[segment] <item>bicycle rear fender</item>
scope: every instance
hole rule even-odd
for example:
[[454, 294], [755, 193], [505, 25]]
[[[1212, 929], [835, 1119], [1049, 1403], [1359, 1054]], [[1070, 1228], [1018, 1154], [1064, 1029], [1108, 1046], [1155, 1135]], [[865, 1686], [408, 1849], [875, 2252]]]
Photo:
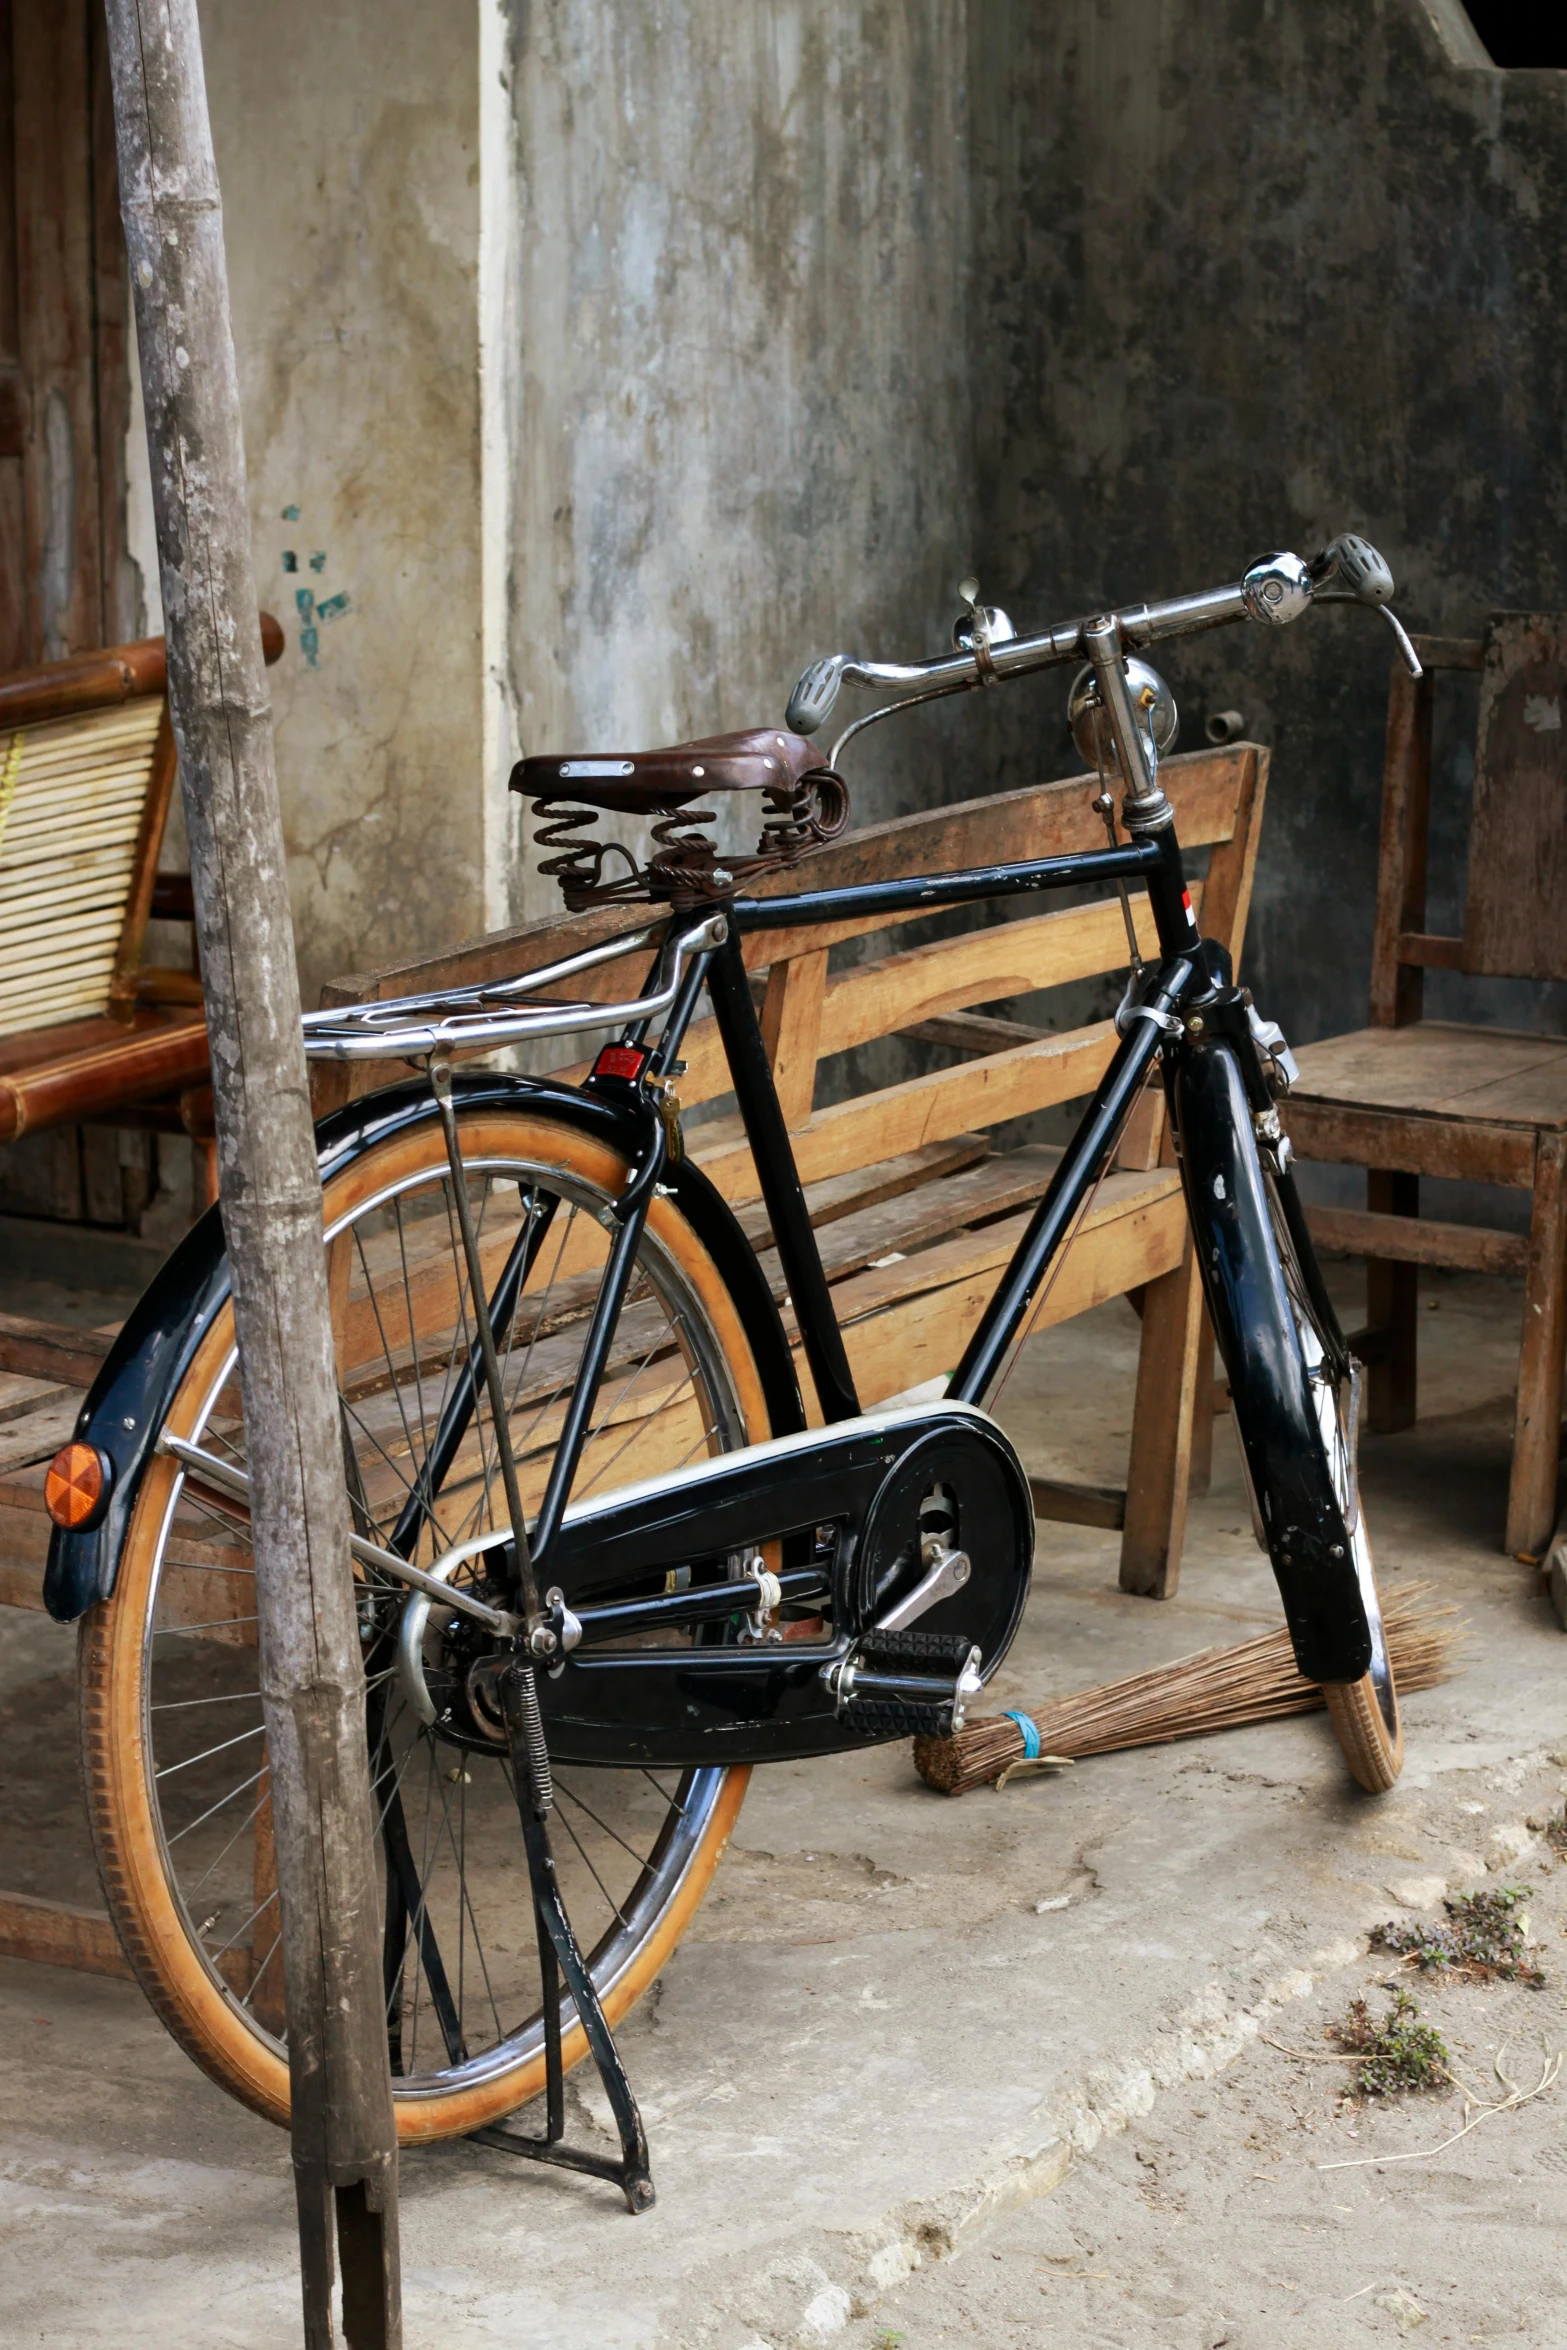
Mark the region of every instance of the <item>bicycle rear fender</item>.
[[1301, 1674], [1316, 1682], [1357, 1681], [1370, 1667], [1372, 1646], [1349, 1537], [1324, 1457], [1268, 1207], [1246, 1084], [1234, 1042], [1219, 1038], [1198, 1042], [1187, 1033], [1178, 1054], [1172, 1089], [1183, 1179], [1209, 1312], [1228, 1377], [1252, 1487]]
[[[92, 1529], [52, 1529], [43, 1593], [47, 1611], [62, 1623], [74, 1620], [112, 1591], [117, 1562], [157, 1433], [206, 1329], [230, 1297], [230, 1279], [220, 1209], [215, 1206], [193, 1226], [138, 1301], [106, 1358], [77, 1418], [75, 1436], [98, 1447], [111, 1464], [110, 1494], [102, 1520]], [[774, 1435], [793, 1434], [806, 1425], [787, 1340], [767, 1282], [730, 1209], [702, 1171], [684, 1160], [667, 1163], [661, 1179], [712, 1256], [739, 1307], [757, 1361]], [[456, 1074], [452, 1084], [459, 1106], [536, 1106], [599, 1136], [635, 1160], [645, 1137], [644, 1120], [633, 1107], [605, 1101], [550, 1081], [487, 1073]], [[412, 1081], [354, 1101], [318, 1124], [316, 1133], [322, 1181], [394, 1133], [438, 1120], [438, 1107], [424, 1083]]]

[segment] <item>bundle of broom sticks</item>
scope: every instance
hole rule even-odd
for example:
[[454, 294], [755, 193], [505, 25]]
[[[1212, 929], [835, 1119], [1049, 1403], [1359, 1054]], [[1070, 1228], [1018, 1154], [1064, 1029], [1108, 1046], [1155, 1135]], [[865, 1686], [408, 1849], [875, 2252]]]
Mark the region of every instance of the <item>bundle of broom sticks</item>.
[[[1033, 1741], [1011, 1714], [974, 1719], [952, 1737], [921, 1736], [914, 1740], [915, 1767], [930, 1786], [953, 1796], [994, 1781], [1030, 1755], [1071, 1759], [1187, 1738], [1312, 1710], [1325, 1704], [1320, 1688], [1297, 1673], [1287, 1629], [1281, 1628], [1235, 1646], [1209, 1649], [1127, 1678], [1051, 1701], [1030, 1713]], [[1430, 1605], [1431, 1585], [1413, 1582], [1388, 1593], [1382, 1602], [1385, 1636], [1397, 1688], [1404, 1694], [1433, 1686], [1454, 1676], [1461, 1630], [1456, 1608]]]

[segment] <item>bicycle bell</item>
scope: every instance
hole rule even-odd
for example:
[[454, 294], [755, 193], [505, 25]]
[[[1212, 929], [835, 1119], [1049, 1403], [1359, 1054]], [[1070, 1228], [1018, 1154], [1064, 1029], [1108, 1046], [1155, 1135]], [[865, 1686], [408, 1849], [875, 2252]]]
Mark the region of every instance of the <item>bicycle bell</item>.
[[[1069, 696], [1067, 716], [1074, 741], [1086, 767], [1111, 773], [1120, 767], [1113, 736], [1105, 718], [1093, 665], [1085, 664], [1074, 680]], [[1160, 674], [1150, 664], [1129, 655], [1124, 664], [1132, 703], [1141, 724], [1150, 729], [1156, 752], [1161, 756], [1173, 748], [1178, 735], [1179, 715], [1172, 691]]]
[[953, 642], [956, 650], [973, 653], [977, 644], [987, 650], [992, 645], [1015, 639], [1016, 630], [1009, 616], [1000, 607], [987, 607], [979, 601], [979, 581], [971, 575], [959, 583], [958, 594], [967, 608], [953, 626]]

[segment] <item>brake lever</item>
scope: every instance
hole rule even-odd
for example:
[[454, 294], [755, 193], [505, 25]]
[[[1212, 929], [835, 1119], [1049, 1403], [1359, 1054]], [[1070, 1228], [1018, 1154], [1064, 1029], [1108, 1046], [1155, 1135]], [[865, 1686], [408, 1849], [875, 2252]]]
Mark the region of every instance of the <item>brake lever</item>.
[[1354, 601], [1380, 611], [1392, 629], [1400, 655], [1412, 679], [1418, 680], [1425, 673], [1410, 637], [1390, 605], [1395, 586], [1391, 569], [1378, 550], [1360, 535], [1348, 532], [1339, 534], [1306, 565], [1311, 582], [1313, 601]]
[[1412, 679], [1419, 680], [1424, 674], [1423, 667], [1410, 637], [1400, 621], [1389, 605], [1384, 604], [1378, 607], [1394, 633], [1400, 654]]

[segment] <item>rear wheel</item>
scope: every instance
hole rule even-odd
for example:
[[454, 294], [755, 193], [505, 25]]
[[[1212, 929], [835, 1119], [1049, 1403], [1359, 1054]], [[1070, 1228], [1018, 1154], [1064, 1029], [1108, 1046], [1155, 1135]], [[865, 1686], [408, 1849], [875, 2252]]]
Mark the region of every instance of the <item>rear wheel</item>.
[[[288, 2061], [248, 1512], [157, 1454], [136, 1499], [111, 1599], [92, 1608], [80, 1631], [85, 1778], [103, 1882], [126, 1952], [163, 2021], [212, 2078], [266, 2117], [288, 2118]], [[469, 2132], [533, 2098], [544, 2086], [543, 2017], [529, 1887], [506, 1751], [467, 1621], [436, 1604], [405, 1625], [406, 1586], [356, 1567], [382, 1912], [387, 2025], [399, 2135], [405, 2144]], [[453, 1410], [473, 1335], [473, 1314], [442, 1133], [433, 1120], [375, 1142], [331, 1179], [325, 1228], [349, 1501], [358, 1530], [422, 1563], [505, 1520], [487, 1397], [455, 1435]], [[516, 1303], [497, 1311], [509, 1421], [526, 1511], [538, 1508], [609, 1250], [603, 1215], [631, 1174], [618, 1150], [545, 1111], [520, 1105], [458, 1108], [464, 1176], [492, 1301], [512, 1267]], [[719, 1267], [671, 1197], [655, 1197], [573, 1493], [603, 1493], [699, 1456], [763, 1440], [771, 1432], [756, 1351]], [[734, 1825], [749, 1772], [614, 1770], [556, 1768], [555, 1852], [565, 1898], [611, 2022], [648, 1988], [689, 1924]], [[169, 1430], [243, 1466], [247, 1453], [230, 1307], [204, 1335], [164, 1417]], [[566, 2014], [565, 2061], [584, 2054], [582, 2029]]]
[[1331, 1350], [1279, 1196], [1278, 1182], [1264, 1154], [1263, 1164], [1274, 1231], [1332, 1484], [1351, 1537], [1353, 1561], [1373, 1645], [1369, 1671], [1355, 1682], [1322, 1684], [1331, 1723], [1353, 1778], [1368, 1793], [1385, 1793], [1396, 1783], [1404, 1764], [1402, 1727], [1393, 1670], [1387, 1647], [1365, 1515], [1360, 1501], [1357, 1463], [1359, 1382], [1334, 1379]]

